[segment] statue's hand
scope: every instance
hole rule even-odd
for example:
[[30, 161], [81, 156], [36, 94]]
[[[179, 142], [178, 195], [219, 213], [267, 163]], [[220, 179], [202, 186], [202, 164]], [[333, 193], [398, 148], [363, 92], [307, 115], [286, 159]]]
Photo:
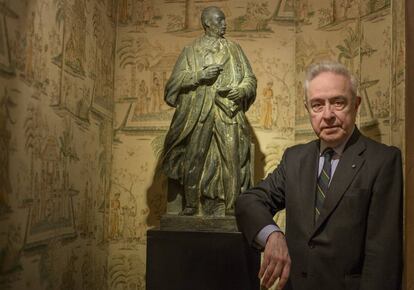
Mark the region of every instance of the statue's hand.
[[220, 73], [223, 70], [222, 65], [209, 65], [199, 72], [200, 74], [199, 79], [200, 77], [200, 81], [206, 80], [210, 80], [216, 78]]
[[227, 98], [235, 102], [237, 102], [241, 100], [243, 96], [242, 91], [242, 90], [238, 88], [234, 88], [230, 90], [227, 96]]

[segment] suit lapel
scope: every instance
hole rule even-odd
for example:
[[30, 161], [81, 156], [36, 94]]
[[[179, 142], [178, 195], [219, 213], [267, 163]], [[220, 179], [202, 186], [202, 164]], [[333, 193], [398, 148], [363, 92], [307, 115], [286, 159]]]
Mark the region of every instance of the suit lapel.
[[320, 216], [317, 221], [312, 233], [311, 238], [325, 221], [336, 207], [357, 173], [363, 164], [365, 160], [361, 153], [365, 150], [365, 143], [361, 140], [359, 130], [355, 128], [354, 132], [347, 144], [342, 155], [332, 179], [322, 208]]
[[319, 141], [314, 141], [316, 142], [312, 142], [310, 148], [299, 161], [300, 170], [299, 168], [300, 175], [298, 184], [300, 184], [301, 188], [300, 192], [304, 194], [301, 198], [303, 202], [303, 216], [304, 228], [309, 230], [309, 235], [314, 226], [314, 212], [315, 196], [317, 176], [319, 160]]

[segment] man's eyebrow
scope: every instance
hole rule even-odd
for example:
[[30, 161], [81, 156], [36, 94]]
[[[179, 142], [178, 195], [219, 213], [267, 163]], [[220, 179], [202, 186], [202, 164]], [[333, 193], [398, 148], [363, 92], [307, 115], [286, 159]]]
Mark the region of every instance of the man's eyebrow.
[[315, 97], [309, 100], [310, 102], [315, 101], [320, 101], [325, 99], [321, 97]]
[[330, 99], [335, 99], [333, 100], [340, 99], [347, 99], [347, 97], [343, 95], [338, 95], [333, 97]]
[[336, 95], [338, 96], [334, 96], [329, 98], [319, 97], [315, 97], [309, 100], [309, 102], [316, 102], [323, 101], [327, 100], [325, 101], [336, 100], [346, 100], [347, 98], [346, 96], [342, 95]]

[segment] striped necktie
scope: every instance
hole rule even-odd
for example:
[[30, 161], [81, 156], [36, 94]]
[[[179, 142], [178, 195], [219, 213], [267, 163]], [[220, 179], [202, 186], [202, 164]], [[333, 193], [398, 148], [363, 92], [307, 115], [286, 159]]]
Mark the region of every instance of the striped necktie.
[[324, 162], [322, 170], [318, 178], [317, 185], [315, 205], [315, 222], [316, 222], [320, 214], [328, 189], [331, 176], [331, 162], [334, 152], [335, 151], [331, 148], [326, 148], [324, 152], [323, 151]]

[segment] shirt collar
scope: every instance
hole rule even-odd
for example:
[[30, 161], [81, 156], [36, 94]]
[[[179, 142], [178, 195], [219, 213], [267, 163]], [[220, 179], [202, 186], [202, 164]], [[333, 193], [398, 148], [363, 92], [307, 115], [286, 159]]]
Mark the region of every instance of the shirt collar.
[[[352, 130], [351, 134], [341, 143], [337, 146], [331, 149], [333, 149], [335, 153], [335, 155], [341, 156], [344, 150], [345, 146], [352, 135], [355, 129], [355, 126]], [[322, 139], [320, 142], [320, 157], [322, 154], [328, 146], [327, 145]]]

